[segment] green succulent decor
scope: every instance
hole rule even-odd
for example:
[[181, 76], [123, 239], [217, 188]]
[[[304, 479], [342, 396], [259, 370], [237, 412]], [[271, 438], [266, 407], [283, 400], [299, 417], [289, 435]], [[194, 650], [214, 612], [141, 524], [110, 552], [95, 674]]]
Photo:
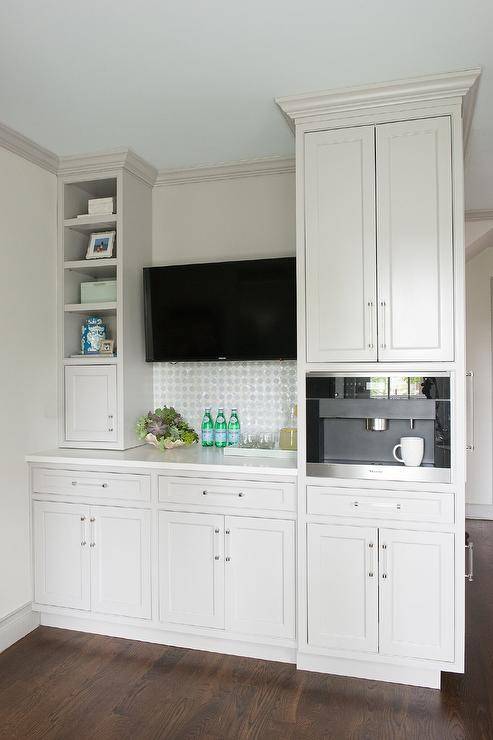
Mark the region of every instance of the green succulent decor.
[[174, 408], [165, 406], [147, 414], [139, 418], [136, 425], [136, 432], [138, 437], [155, 446], [162, 451], [185, 445], [191, 445], [198, 441], [198, 435]]

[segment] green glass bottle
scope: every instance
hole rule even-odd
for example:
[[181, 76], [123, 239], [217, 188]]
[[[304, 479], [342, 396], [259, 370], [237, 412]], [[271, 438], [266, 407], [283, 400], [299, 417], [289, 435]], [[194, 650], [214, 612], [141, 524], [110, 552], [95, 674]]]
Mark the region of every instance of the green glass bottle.
[[237, 447], [239, 445], [240, 437], [240, 424], [238, 414], [236, 408], [231, 408], [231, 415], [228, 424], [228, 446], [233, 446]]
[[227, 446], [227, 426], [226, 419], [224, 415], [224, 409], [221, 407], [219, 407], [214, 426], [214, 440], [215, 446], [219, 448], [223, 448]]
[[202, 421], [201, 429], [202, 445], [204, 447], [212, 447], [214, 444], [214, 425], [211, 414], [211, 407], [205, 409], [204, 415]]

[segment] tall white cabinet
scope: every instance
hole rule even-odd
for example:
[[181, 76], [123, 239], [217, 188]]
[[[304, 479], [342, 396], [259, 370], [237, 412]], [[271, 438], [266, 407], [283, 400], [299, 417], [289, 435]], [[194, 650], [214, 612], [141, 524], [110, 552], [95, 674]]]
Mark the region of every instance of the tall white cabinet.
[[[61, 447], [113, 449], [125, 449], [140, 444], [135, 435], [134, 428], [137, 417], [152, 406], [152, 368], [145, 360], [143, 313], [142, 268], [151, 264], [152, 185], [155, 178], [155, 171], [131, 151], [121, 150], [104, 156], [68, 157], [61, 159], [58, 178], [58, 233], [59, 255], [58, 267], [59, 355], [59, 441]], [[81, 356], [81, 326], [90, 317], [101, 318], [106, 328], [106, 336], [114, 342], [114, 356]], [[116, 280], [116, 299], [94, 303], [82, 303], [81, 296], [81, 283]], [[86, 254], [91, 234], [115, 232], [114, 254], [109, 258], [87, 259]], [[114, 202], [113, 214], [102, 216], [87, 215], [89, 198], [112, 197]]]
[[453, 321], [453, 279], [451, 121], [448, 115], [416, 120], [305, 133], [304, 202], [306, 230], [306, 349], [308, 362], [399, 361], [451, 361], [454, 357]]
[[[480, 69], [461, 72], [277, 99], [279, 106], [293, 123], [296, 139], [298, 310], [298, 400], [299, 404], [298, 457], [298, 666], [304, 669], [439, 687], [441, 671], [464, 671], [464, 598], [465, 378], [463, 141], [470, 125], [475, 88]], [[452, 430], [450, 483], [438, 483], [409, 474], [407, 482], [382, 465], [368, 466], [364, 475], [354, 464], [349, 477], [327, 477], [306, 466], [306, 378], [308, 374], [339, 373], [357, 378], [388, 373], [432, 376], [439, 370], [450, 374]], [[361, 506], [359, 502], [373, 500], [372, 506]]]

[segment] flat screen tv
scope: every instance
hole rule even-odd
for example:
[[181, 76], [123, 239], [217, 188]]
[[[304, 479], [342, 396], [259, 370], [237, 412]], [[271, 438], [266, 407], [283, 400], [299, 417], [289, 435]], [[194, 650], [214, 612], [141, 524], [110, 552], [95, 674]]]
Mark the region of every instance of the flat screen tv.
[[268, 259], [144, 268], [144, 294], [147, 361], [263, 360], [296, 359], [296, 283], [295, 258]]

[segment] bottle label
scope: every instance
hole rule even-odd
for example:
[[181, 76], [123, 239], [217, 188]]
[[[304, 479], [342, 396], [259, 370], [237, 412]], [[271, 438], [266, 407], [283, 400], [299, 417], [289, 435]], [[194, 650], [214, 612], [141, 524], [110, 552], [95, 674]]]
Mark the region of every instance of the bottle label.
[[202, 431], [202, 441], [206, 443], [212, 443], [213, 441], [213, 430], [211, 429], [206, 429]]
[[226, 430], [222, 429], [215, 431], [215, 440], [216, 444], [221, 443], [221, 444], [225, 444], [227, 440], [227, 434]]
[[240, 436], [240, 432], [237, 428], [236, 430], [230, 430], [228, 433], [228, 444], [232, 446], [237, 445], [239, 444]]

